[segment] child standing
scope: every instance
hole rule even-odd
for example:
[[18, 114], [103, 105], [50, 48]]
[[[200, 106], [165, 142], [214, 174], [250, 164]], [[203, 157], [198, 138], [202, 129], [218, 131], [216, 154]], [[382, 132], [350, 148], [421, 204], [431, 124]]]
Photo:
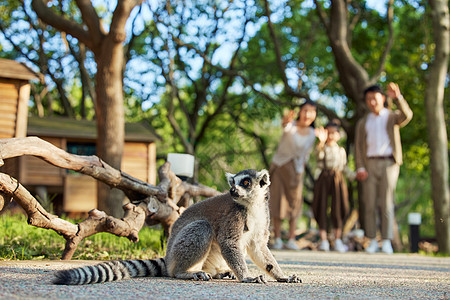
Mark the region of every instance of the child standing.
[[315, 183], [313, 205], [312, 205], [314, 216], [318, 224], [321, 242], [318, 250], [329, 251], [330, 247], [327, 236], [327, 221], [328, 199], [331, 195], [331, 219], [335, 236], [335, 243], [334, 250], [341, 252], [346, 252], [347, 250], [341, 239], [342, 233], [343, 223], [349, 212], [348, 194], [346, 182], [343, 173], [348, 171], [346, 152], [344, 148], [338, 145], [340, 137], [340, 122], [337, 120], [332, 120], [324, 127], [316, 129], [316, 136], [320, 139], [316, 149], [317, 155], [318, 167], [322, 170], [318, 178]]

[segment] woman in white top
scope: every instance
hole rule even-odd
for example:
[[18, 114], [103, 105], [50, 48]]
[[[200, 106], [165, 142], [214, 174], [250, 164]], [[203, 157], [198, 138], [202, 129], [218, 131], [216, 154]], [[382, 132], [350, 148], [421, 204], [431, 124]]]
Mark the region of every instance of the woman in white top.
[[298, 218], [301, 212], [303, 200], [302, 195], [305, 163], [309, 157], [315, 141], [315, 134], [313, 124], [317, 114], [317, 105], [313, 102], [308, 100], [300, 106], [300, 111], [297, 120], [293, 120], [295, 112], [291, 111], [283, 117], [283, 134], [271, 164], [270, 169], [271, 186], [270, 191], [270, 213], [272, 220], [275, 240], [272, 249], [283, 249], [283, 244], [281, 238], [281, 224], [283, 219], [289, 219], [289, 235], [286, 247], [293, 250], [299, 250], [295, 242], [295, 232]]

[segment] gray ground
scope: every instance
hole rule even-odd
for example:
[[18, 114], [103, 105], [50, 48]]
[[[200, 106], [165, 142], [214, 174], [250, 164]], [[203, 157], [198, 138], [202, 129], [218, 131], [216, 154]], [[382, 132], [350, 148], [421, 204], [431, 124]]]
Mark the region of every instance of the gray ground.
[[[286, 274], [297, 274], [304, 282], [300, 284], [285, 284], [272, 281], [265, 285], [259, 284], [245, 284], [230, 280], [214, 280], [206, 282], [185, 281], [166, 278], [142, 278], [110, 283], [82, 286], [57, 286], [51, 284], [52, 273], [56, 270], [97, 263], [93, 261], [0, 261], [0, 299], [54, 299], [58, 298], [87, 299], [109, 298], [130, 299], [189, 299], [193, 298], [204, 299], [350, 299], [450, 299], [450, 257], [427, 257], [411, 254], [396, 254], [392, 255], [356, 253], [329, 253], [305, 251], [298, 252], [286, 251], [273, 251], [276, 257]], [[254, 276], [260, 273], [254, 265], [249, 265]]]

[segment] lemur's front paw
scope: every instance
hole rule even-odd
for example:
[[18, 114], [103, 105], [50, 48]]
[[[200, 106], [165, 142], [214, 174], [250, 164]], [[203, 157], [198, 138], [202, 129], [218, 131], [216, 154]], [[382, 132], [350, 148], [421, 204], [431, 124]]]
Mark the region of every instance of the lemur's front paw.
[[236, 279], [235, 275], [230, 271], [228, 271], [226, 272], [217, 274], [214, 278], [219, 279], [226, 279], [224, 278]]
[[302, 280], [295, 275], [292, 275], [286, 278], [281, 278], [277, 280], [278, 282], [295, 283], [302, 283]]
[[210, 281], [208, 280], [212, 279], [211, 275], [207, 273], [203, 272], [198, 272], [193, 274], [193, 279], [197, 281]]
[[302, 283], [302, 280], [299, 278], [294, 274], [294, 275], [289, 276], [288, 279], [287, 283]]
[[242, 282], [247, 283], [255, 283], [266, 284], [267, 282], [264, 277], [263, 275], [260, 275], [256, 277], [247, 277], [242, 280]]

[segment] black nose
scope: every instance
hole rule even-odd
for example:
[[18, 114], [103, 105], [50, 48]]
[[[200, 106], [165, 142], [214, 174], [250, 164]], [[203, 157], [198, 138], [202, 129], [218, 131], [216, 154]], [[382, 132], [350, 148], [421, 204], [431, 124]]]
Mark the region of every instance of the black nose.
[[234, 185], [232, 188], [231, 186], [230, 192], [231, 196], [236, 197], [240, 196], [239, 195], [239, 194], [236, 189]]

